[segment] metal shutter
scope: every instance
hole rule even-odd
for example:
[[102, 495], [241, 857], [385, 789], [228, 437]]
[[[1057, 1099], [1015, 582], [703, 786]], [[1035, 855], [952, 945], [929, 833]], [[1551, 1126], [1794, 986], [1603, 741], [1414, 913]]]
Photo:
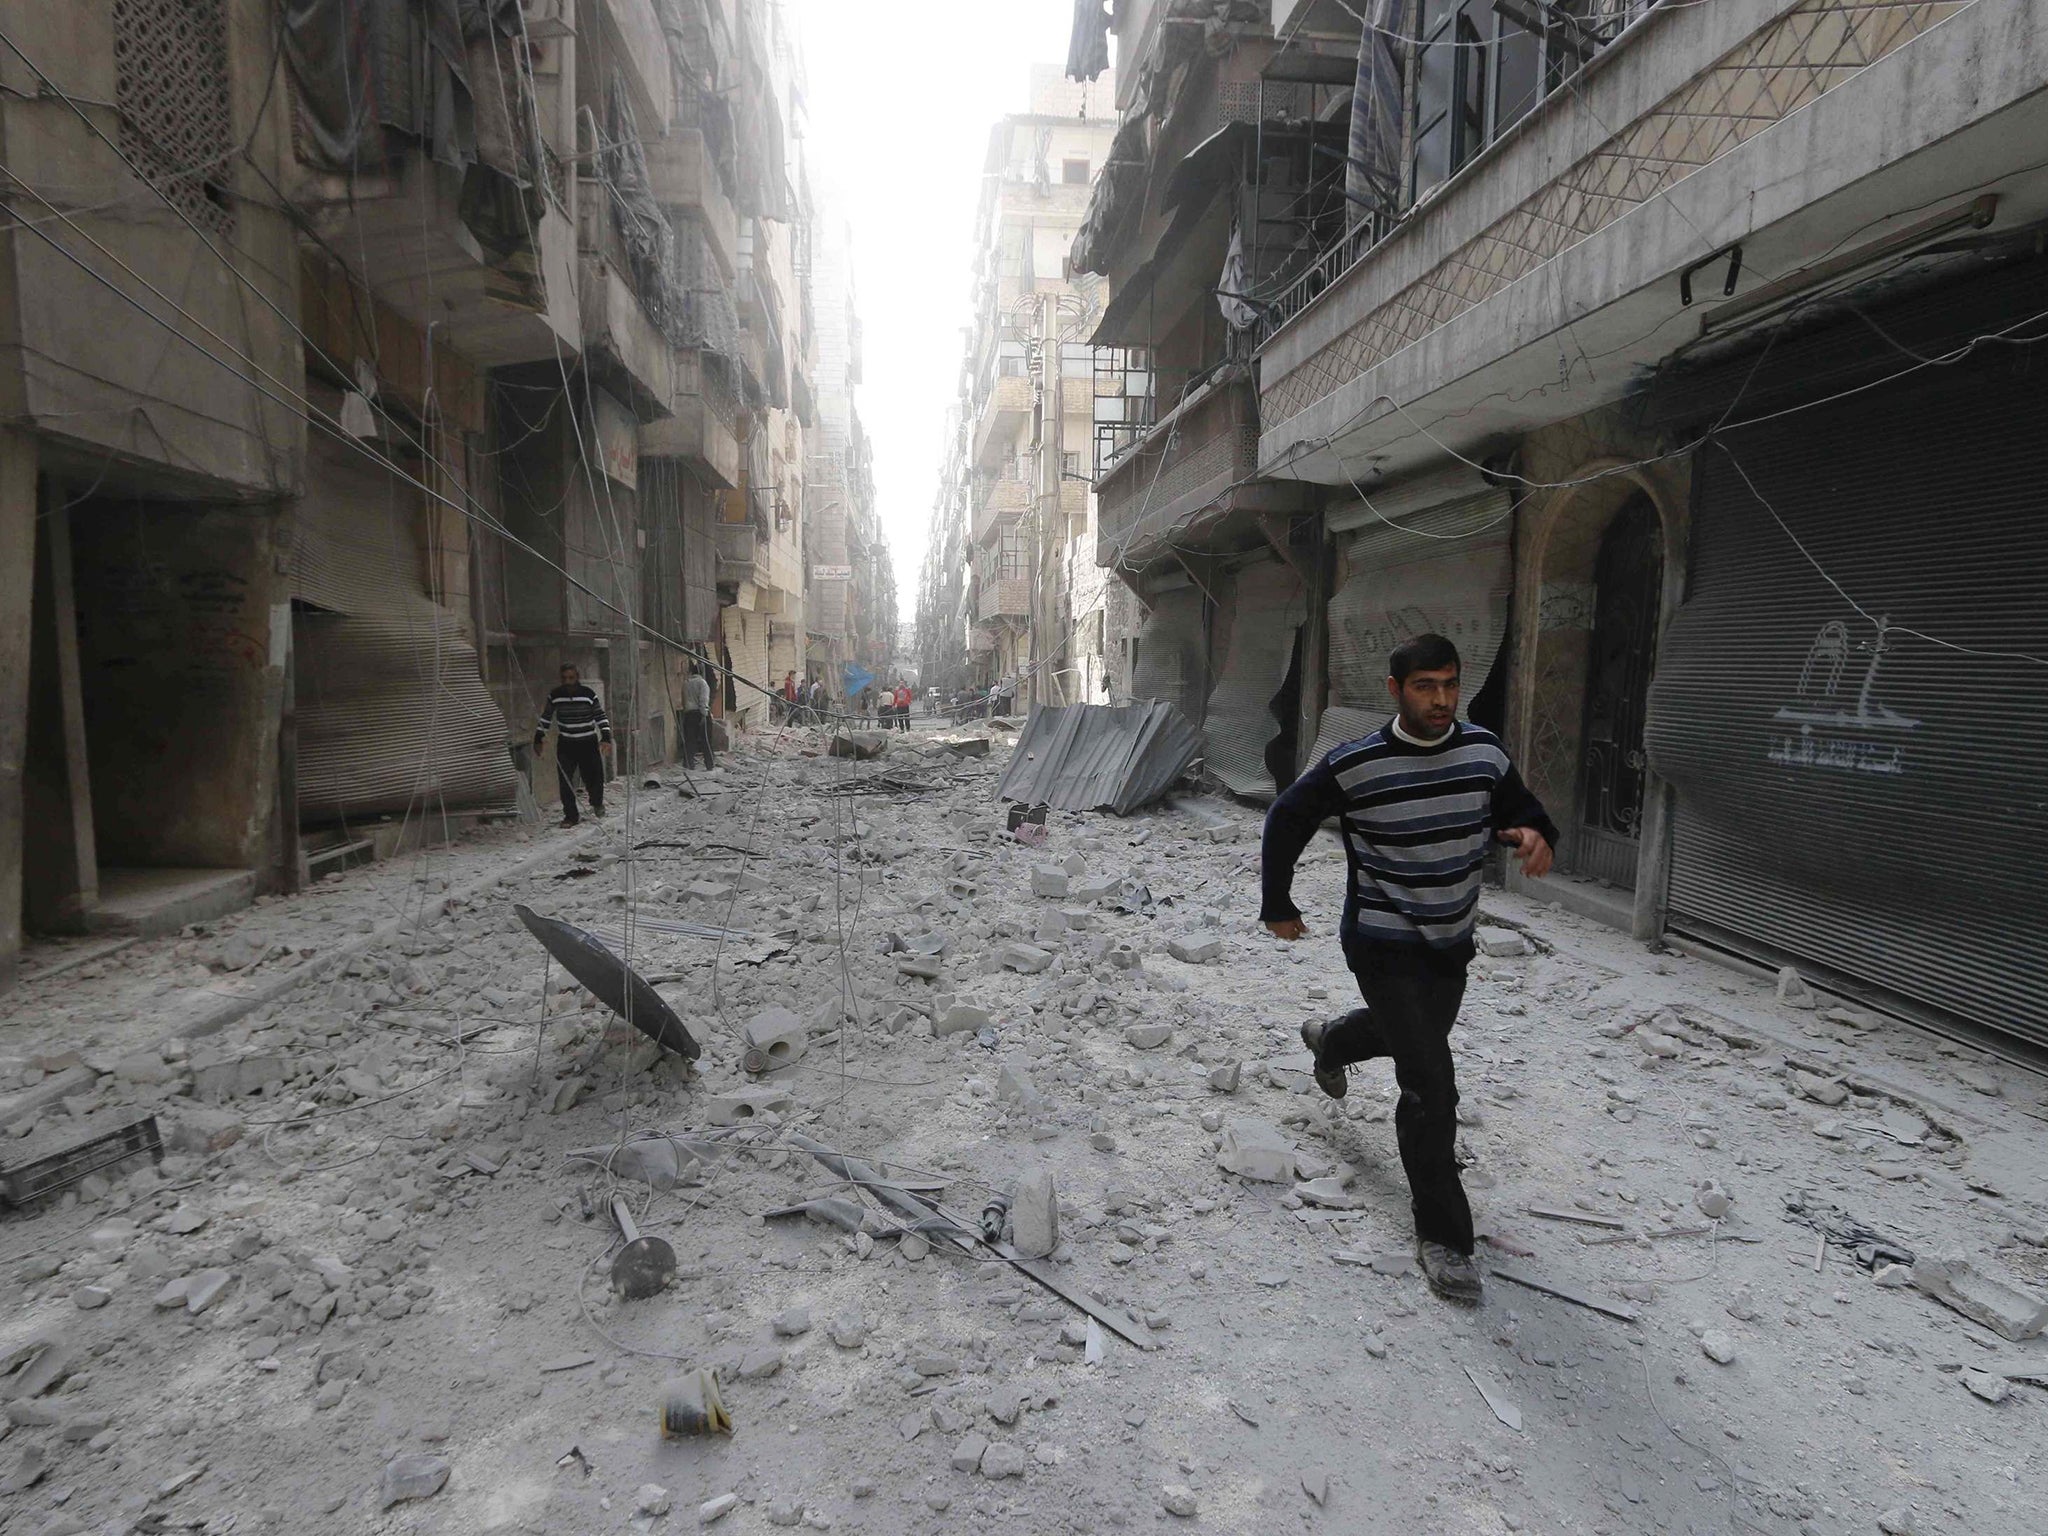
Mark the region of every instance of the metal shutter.
[[[1385, 688], [1388, 655], [1403, 639], [1433, 630], [1455, 641], [1462, 659], [1462, 698], [1469, 703], [1485, 684], [1507, 627], [1513, 580], [1512, 501], [1506, 490], [1488, 487], [1422, 510], [1399, 510], [1397, 528], [1370, 512], [1344, 547], [1346, 579], [1331, 597], [1328, 613], [1328, 670], [1330, 694], [1310, 761], [1317, 761], [1333, 747], [1376, 729], [1392, 713]], [[1331, 519], [1341, 524], [1351, 519], [1334, 512]], [[1375, 496], [1375, 505], [1386, 512], [1386, 502]]]
[[1135, 700], [1156, 699], [1174, 705], [1192, 724], [1202, 725], [1199, 716], [1207, 674], [1203, 593], [1191, 585], [1157, 593], [1140, 630], [1131, 690]]
[[[2010, 353], [1992, 354], [1729, 435], [1697, 456], [1691, 592], [1670, 630], [1651, 692], [1647, 745], [1654, 769], [1678, 787], [1669, 890], [1669, 927], [1775, 963], [1790, 960], [1843, 990], [2048, 1044], [2048, 908], [2037, 887], [2048, 847], [2048, 664], [2048, 640], [2047, 377]], [[1980, 654], [1937, 646], [1907, 628]]]
[[[723, 637], [736, 676], [779, 693], [784, 673], [770, 670], [768, 639], [769, 621], [765, 615], [730, 606], [721, 609]], [[770, 722], [770, 703], [762, 693], [743, 684], [734, 684], [733, 716], [740, 722], [757, 728]], [[799, 671], [799, 683], [804, 675]]]
[[1278, 789], [1264, 759], [1268, 748], [1282, 730], [1271, 704], [1285, 681], [1297, 633], [1305, 617], [1305, 592], [1299, 576], [1289, 565], [1264, 559], [1238, 569], [1232, 582], [1227, 640], [1206, 709], [1207, 765], [1232, 791], [1245, 796], [1271, 797]]
[[306, 494], [296, 503], [293, 527], [294, 669], [297, 734], [297, 806], [301, 821], [516, 805], [518, 789], [505, 718], [483, 684], [476, 650], [456, 615], [422, 591], [418, 491], [353, 454], [316, 436], [311, 446]]

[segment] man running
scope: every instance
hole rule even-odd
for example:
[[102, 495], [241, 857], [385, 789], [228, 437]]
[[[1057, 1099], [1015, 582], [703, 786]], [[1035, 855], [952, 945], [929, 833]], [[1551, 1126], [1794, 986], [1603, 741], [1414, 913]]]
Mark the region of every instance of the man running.
[[1339, 938], [1366, 1005], [1337, 1019], [1303, 1024], [1317, 1084], [1332, 1098], [1345, 1097], [1347, 1066], [1390, 1056], [1401, 1093], [1395, 1115], [1398, 1146], [1411, 1191], [1419, 1263], [1432, 1289], [1448, 1300], [1476, 1304], [1481, 1293], [1471, 1214], [1455, 1159], [1457, 1089], [1449, 1037], [1464, 994], [1483, 865], [1492, 840], [1512, 845], [1527, 877], [1548, 872], [1559, 833], [1492, 733], [1457, 719], [1461, 660], [1451, 640], [1424, 633], [1393, 651], [1387, 687], [1397, 712], [1389, 722], [1363, 738], [1337, 746], [1274, 801], [1262, 836], [1262, 923], [1282, 941], [1308, 934], [1290, 894], [1295, 862], [1324, 819], [1339, 817], [1350, 870]]
[[562, 827], [575, 826], [580, 820], [572, 775], [580, 775], [594, 815], [604, 818], [603, 787], [614, 738], [607, 716], [594, 690], [581, 682], [577, 667], [566, 664], [560, 668], [561, 683], [550, 691], [537, 725], [534, 741], [536, 755], [543, 750], [550, 724], [557, 729], [556, 766], [563, 814]]

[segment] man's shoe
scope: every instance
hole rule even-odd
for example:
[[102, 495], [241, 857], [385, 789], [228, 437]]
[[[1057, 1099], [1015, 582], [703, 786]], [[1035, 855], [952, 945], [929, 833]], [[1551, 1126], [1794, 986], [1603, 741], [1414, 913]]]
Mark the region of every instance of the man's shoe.
[[572, 829], [580, 824], [580, 818], [565, 818], [559, 824], [560, 829]]
[[598, 819], [605, 819], [607, 815], [606, 810], [601, 806], [593, 808], [592, 814]]
[[1300, 1031], [1303, 1042], [1314, 1058], [1313, 1076], [1316, 1083], [1329, 1098], [1341, 1100], [1346, 1096], [1348, 1085], [1346, 1071], [1342, 1065], [1325, 1065], [1322, 1049], [1323, 1040], [1335, 1021], [1321, 1020], [1309, 1020], [1301, 1025]]
[[1472, 1257], [1433, 1241], [1417, 1240], [1417, 1260], [1430, 1287], [1442, 1299], [1464, 1305], [1478, 1305], [1482, 1296], [1482, 1282], [1480, 1273]]

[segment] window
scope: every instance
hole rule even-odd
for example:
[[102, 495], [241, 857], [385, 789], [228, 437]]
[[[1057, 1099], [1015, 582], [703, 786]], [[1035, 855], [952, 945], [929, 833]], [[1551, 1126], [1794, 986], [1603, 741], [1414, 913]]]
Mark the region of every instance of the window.
[[1448, 177], [1453, 168], [1451, 107], [1456, 49], [1451, 35], [1455, 8], [1448, 0], [1425, 0], [1416, 63], [1416, 86], [1412, 173], [1414, 197], [1418, 199]]
[[1062, 183], [1070, 185], [1087, 185], [1090, 180], [1090, 162], [1084, 158], [1068, 158], [1062, 160]]
[[1020, 341], [1002, 341], [997, 344], [997, 374], [1002, 377], [1022, 377], [1027, 375], [1028, 363], [1025, 344]]
[[1473, 158], [1488, 142], [1486, 128], [1487, 60], [1489, 44], [1481, 35], [1480, 27], [1469, 9], [1458, 14], [1454, 30], [1453, 67], [1454, 82], [1451, 157], [1454, 170]]
[[1063, 478], [1078, 479], [1083, 478], [1082, 455], [1078, 452], [1062, 452], [1061, 458]]
[[1086, 343], [1065, 342], [1061, 346], [1061, 375], [1069, 379], [1092, 379], [1094, 372], [1094, 348]]

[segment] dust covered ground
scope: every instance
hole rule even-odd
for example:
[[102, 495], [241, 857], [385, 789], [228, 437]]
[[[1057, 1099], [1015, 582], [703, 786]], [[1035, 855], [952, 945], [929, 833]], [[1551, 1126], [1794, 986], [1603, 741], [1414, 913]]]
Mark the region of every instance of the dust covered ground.
[[[2006, 1064], [1854, 1010], [1781, 1004], [1769, 981], [1641, 945], [1547, 907], [1488, 893], [1489, 955], [1477, 962], [1458, 1035], [1464, 1150], [1485, 1264], [1578, 1299], [1492, 1277], [1479, 1310], [1447, 1307], [1417, 1277], [1384, 1063], [1333, 1104], [1308, 1081], [1298, 1024], [1354, 1005], [1333, 936], [1344, 866], [1332, 836], [1313, 844], [1296, 891], [1317, 938], [1283, 947], [1257, 927], [1257, 810], [1202, 796], [1125, 819], [1054, 813], [1042, 848], [1010, 837], [993, 791], [1007, 748], [961, 757], [920, 731], [871, 762], [822, 757], [816, 732], [765, 736], [689, 783], [674, 769], [578, 833], [511, 829], [338, 878], [179, 938], [139, 942], [57, 972], [64, 950], [32, 952], [0, 1043], [0, 1135], [9, 1154], [152, 1110], [171, 1147], [161, 1165], [85, 1182], [48, 1211], [1, 1221], [0, 1531], [551, 1532], [757, 1530], [1100, 1532], [1180, 1524], [1222, 1531], [2020, 1533], [2047, 1530], [2048, 1343], [2005, 1338], [1911, 1285], [1911, 1258], [1950, 1253], [2038, 1298], [2048, 1284], [2043, 1082]], [[778, 1208], [857, 1193], [784, 1138], [790, 1131], [880, 1166], [973, 1225], [991, 1196], [1048, 1171], [1059, 1196], [1054, 1279], [1130, 1320], [1138, 1349], [993, 1254], [916, 1233], [870, 1196], [853, 1232]], [[514, 918], [519, 902], [623, 946], [703, 1045], [695, 1072], [596, 1006]], [[672, 1286], [641, 1302], [611, 1295], [612, 1193], [680, 1260]], [[702, 1367], [716, 1371], [732, 1435], [663, 1440], [664, 1383]], [[777, 1007], [796, 1016], [801, 1055], [755, 1078], [741, 1070], [743, 1028]], [[1249, 1122], [1285, 1138], [1277, 1181], [1226, 1172], [1218, 1150], [1253, 1138]]]

